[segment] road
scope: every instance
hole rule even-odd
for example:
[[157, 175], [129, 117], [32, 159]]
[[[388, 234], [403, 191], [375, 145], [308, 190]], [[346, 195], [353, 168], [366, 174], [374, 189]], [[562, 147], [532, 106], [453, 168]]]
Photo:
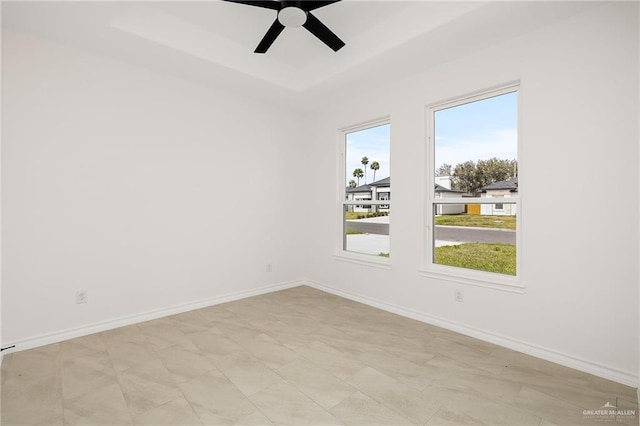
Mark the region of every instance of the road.
[[436, 240], [445, 241], [473, 242], [488, 243], [499, 243], [516, 244], [516, 232], [513, 230], [482, 228], [458, 227], [444, 226], [436, 226]]
[[[516, 232], [511, 230], [480, 228], [443, 226], [436, 226], [436, 240], [447, 241], [494, 243], [501, 243], [516, 244]], [[383, 223], [366, 222], [361, 220], [351, 220], [346, 222], [347, 229], [358, 231], [370, 234], [389, 235], [389, 224]]]

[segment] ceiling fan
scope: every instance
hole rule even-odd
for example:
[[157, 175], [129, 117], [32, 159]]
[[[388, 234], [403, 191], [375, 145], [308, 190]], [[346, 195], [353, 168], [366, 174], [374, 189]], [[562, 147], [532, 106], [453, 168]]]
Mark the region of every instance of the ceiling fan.
[[236, 0], [224, 0], [224, 1], [243, 4], [258, 7], [270, 9], [278, 11], [277, 17], [260, 42], [253, 53], [265, 53], [284, 29], [286, 27], [298, 27], [302, 26], [333, 50], [338, 51], [346, 44], [327, 27], [311, 13], [311, 11], [336, 2], [341, 0], [325, 1], [314, 1], [310, 0], [296, 1], [289, 1], [285, 0], [275, 1], [270, 0], [260, 1]]

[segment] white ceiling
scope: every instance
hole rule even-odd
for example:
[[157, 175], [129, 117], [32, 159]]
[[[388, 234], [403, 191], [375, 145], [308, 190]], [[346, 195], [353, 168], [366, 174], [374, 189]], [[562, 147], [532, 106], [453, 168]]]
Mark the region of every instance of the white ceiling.
[[286, 28], [266, 54], [254, 54], [253, 50], [276, 17], [273, 10], [220, 1], [67, 2], [2, 2], [2, 26], [101, 54], [215, 87], [222, 87], [303, 109], [310, 109], [327, 101], [336, 90], [356, 89], [413, 73], [516, 36], [597, 5], [597, 2], [455, 1], [367, 1], [345, 0], [316, 10], [314, 14], [347, 44], [343, 49], [335, 53], [303, 28]]

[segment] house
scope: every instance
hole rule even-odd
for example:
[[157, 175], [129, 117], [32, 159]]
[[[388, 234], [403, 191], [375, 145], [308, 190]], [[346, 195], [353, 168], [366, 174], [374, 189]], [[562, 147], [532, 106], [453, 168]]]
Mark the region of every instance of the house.
[[481, 189], [481, 198], [492, 198], [505, 199], [503, 203], [500, 199], [494, 204], [481, 204], [481, 215], [508, 215], [515, 216], [517, 211], [515, 203], [508, 203], [508, 198], [518, 194], [518, 178], [516, 177], [507, 180], [495, 182], [486, 186]]
[[[346, 188], [346, 200], [361, 200], [365, 201], [374, 200], [382, 201], [391, 199], [390, 184], [390, 177], [389, 177], [367, 184], [361, 185], [353, 188], [349, 187]], [[353, 211], [360, 212], [370, 212], [376, 209], [376, 206], [363, 204], [353, 206]], [[389, 205], [382, 204], [377, 207], [379, 211], [389, 211]]]
[[[452, 198], [458, 198], [462, 196], [464, 192], [460, 190], [452, 189], [450, 187], [446, 187], [440, 184], [436, 183], [435, 186], [435, 199]], [[451, 214], [458, 214], [465, 213], [467, 207], [463, 204], [436, 204], [436, 215]]]
[[[461, 422], [483, 424], [594, 424], [588, 413], [618, 399], [618, 410], [635, 410], [635, 418], [613, 419], [636, 425], [640, 362], [640, 178], [639, 2], [527, 1], [340, 1], [311, 13], [347, 43], [336, 53], [303, 27], [280, 28], [274, 2], [261, 2], [263, 9], [225, 1], [159, 2], [2, 1], [1, 302], [2, 424], [235, 424], [440, 424]], [[430, 107], [518, 85], [520, 203], [516, 278], [428, 269], [432, 212], [426, 208], [424, 178], [433, 173], [428, 128]], [[395, 186], [372, 186], [358, 193], [390, 197], [389, 257], [343, 254], [344, 229], [338, 213], [344, 200], [344, 132], [362, 124], [390, 122], [390, 164]], [[269, 28], [283, 31], [265, 55], [252, 53]], [[617, 185], [600, 176], [613, 168]], [[615, 200], [615, 216], [605, 200]], [[497, 131], [495, 138], [514, 137]]]

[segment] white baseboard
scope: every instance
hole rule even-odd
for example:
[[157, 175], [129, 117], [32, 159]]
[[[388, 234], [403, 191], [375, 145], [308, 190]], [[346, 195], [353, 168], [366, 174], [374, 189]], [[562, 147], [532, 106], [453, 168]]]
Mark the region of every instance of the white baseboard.
[[[439, 317], [427, 314], [359, 295], [354, 294], [310, 280], [305, 280], [302, 284], [339, 296], [422, 322], [450, 330], [501, 346], [574, 369], [636, 388], [638, 387], [638, 377], [634, 374], [581, 359], [546, 348], [534, 345], [494, 333], [478, 329]], [[640, 392], [638, 398], [640, 403]]]
[[2, 355], [35, 348], [121, 327], [139, 323], [206, 307], [250, 297], [282, 290], [303, 285], [301, 281], [292, 281], [265, 286], [254, 289], [220, 295], [191, 302], [173, 306], [96, 323], [32, 337], [18, 341], [3, 343], [2, 347], [15, 345], [14, 348], [3, 351]]

